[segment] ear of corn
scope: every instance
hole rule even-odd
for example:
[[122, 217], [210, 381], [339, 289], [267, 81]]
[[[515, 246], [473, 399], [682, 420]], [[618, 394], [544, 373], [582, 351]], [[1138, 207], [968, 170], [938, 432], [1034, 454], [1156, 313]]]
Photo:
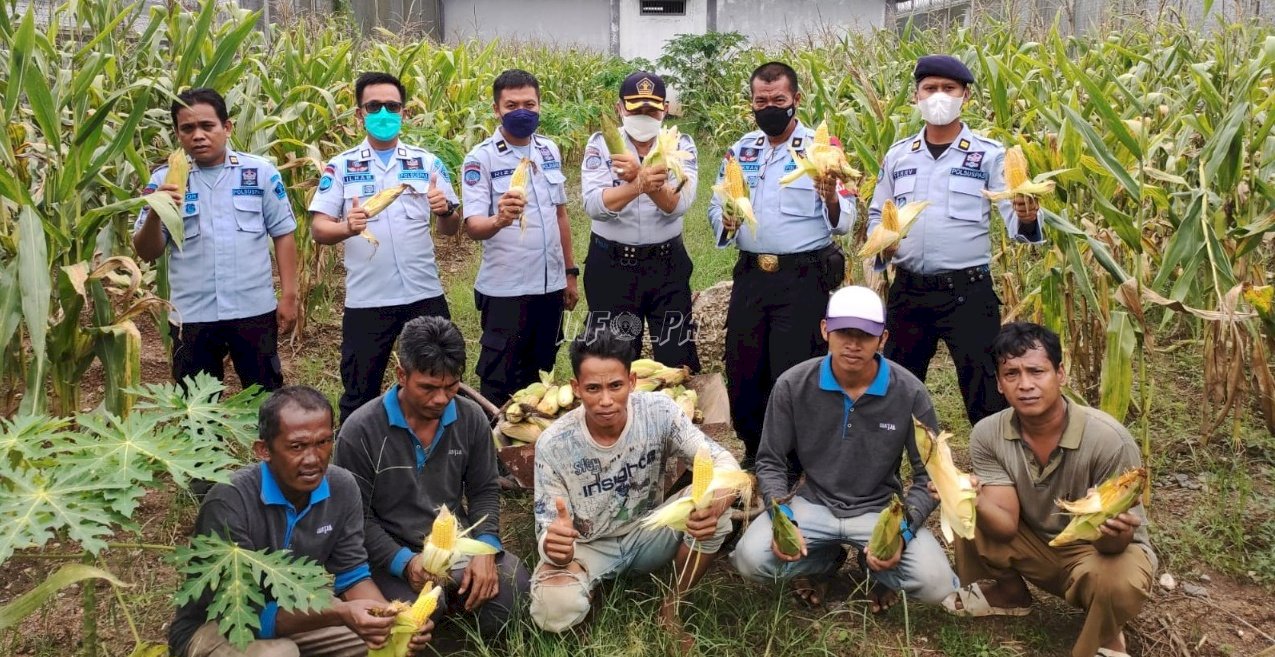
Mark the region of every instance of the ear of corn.
[[[741, 218], [751, 229], [755, 237], [758, 225], [754, 210], [751, 203], [750, 191], [745, 181], [741, 166], [735, 158], [731, 157], [726, 162], [722, 182], [712, 188], [722, 203], [724, 211], [731, 216]], [[733, 237], [733, 231], [726, 236]]]
[[412, 188], [409, 184], [404, 183], [397, 186], [384, 189], [378, 192], [366, 200], [362, 202], [361, 207], [366, 211], [368, 218], [375, 217], [387, 208], [403, 194], [407, 190]]
[[1028, 165], [1021, 146], [1015, 145], [1006, 151], [1004, 161], [1004, 178], [1006, 185], [1006, 190], [998, 192], [983, 191], [984, 195], [989, 199], [995, 201], [1010, 199], [1016, 196], [1024, 196], [1036, 198], [1052, 193], [1056, 184], [1051, 180], [1037, 182], [1030, 179]]
[[690, 159], [691, 155], [688, 151], [680, 150], [680, 130], [675, 126], [661, 128], [660, 133], [644, 161], [644, 166], [651, 167], [662, 165], [666, 167], [670, 175], [679, 180], [678, 191], [688, 178], [683, 165], [684, 161]]
[[975, 504], [976, 491], [968, 474], [956, 469], [948, 442], [949, 434], [945, 432], [935, 435], [922, 423], [914, 418], [915, 443], [926, 470], [938, 491], [941, 503], [941, 529], [946, 541], [951, 543], [956, 535], [970, 540], [974, 537], [976, 517]]
[[602, 125], [601, 132], [608, 150], [610, 154], [622, 154], [627, 152], [627, 147], [624, 139], [610, 113], [604, 112], [602, 119]]
[[480, 541], [464, 538], [481, 520], [463, 531], [458, 531], [456, 518], [444, 504], [433, 522], [430, 534], [423, 543], [422, 552], [425, 570], [436, 577], [447, 578], [454, 563], [463, 555], [496, 554], [496, 549]]
[[688, 494], [654, 511], [643, 519], [642, 524], [646, 528], [667, 527], [680, 531], [686, 531], [686, 522], [693, 511], [706, 509], [711, 505], [718, 491], [727, 490], [736, 492], [746, 497], [751, 496], [752, 484], [752, 477], [747, 473], [737, 469], [714, 468], [710, 451], [706, 445], [698, 450], [693, 462], [691, 488]]
[[556, 415], [559, 409], [558, 394], [559, 386], [550, 386], [546, 391], [536, 408], [537, 411], [546, 415], [551, 416]]
[[773, 539], [776, 545], [783, 554], [794, 556], [800, 554], [800, 541], [797, 527], [779, 507], [778, 502], [772, 501], [771, 518]]
[[437, 608], [442, 589], [428, 582], [410, 607], [397, 602], [390, 605], [382, 612], [395, 613], [395, 621], [392, 628], [389, 641], [382, 647], [368, 650], [368, 657], [407, 657], [412, 636], [419, 632]]
[[712, 499], [708, 497], [709, 492], [708, 488], [713, 476], [713, 461], [707, 446], [702, 446], [698, 449], [693, 461], [691, 492], [690, 497], [694, 500], [697, 507], [702, 508]]
[[670, 387], [683, 384], [689, 376], [689, 369], [685, 367], [665, 367], [652, 374], [650, 378], [659, 380], [662, 387]]
[[696, 390], [686, 390], [680, 395], [675, 397], [675, 401], [684, 414], [690, 419], [694, 421], [696, 409], [698, 402], [698, 396]]
[[1101, 537], [1100, 526], [1108, 520], [1128, 510], [1138, 499], [1147, 481], [1147, 470], [1139, 467], [1114, 476], [1105, 481], [1082, 499], [1070, 502], [1059, 499], [1055, 502], [1062, 510], [1072, 516], [1071, 522], [1048, 544], [1054, 547], [1063, 546], [1084, 541], [1095, 541]]
[[176, 185], [179, 198], [184, 199], [187, 191], [188, 179], [191, 168], [188, 157], [184, 150], [179, 148], [170, 154], [167, 161], [168, 167], [164, 181], [166, 185]]
[[538, 425], [528, 420], [519, 420], [518, 422], [506, 421], [498, 424], [498, 431], [511, 439], [524, 443], [535, 443], [543, 431]]
[[651, 359], [639, 359], [632, 362], [629, 370], [639, 378], [646, 378], [652, 375], [656, 372], [664, 368], [662, 364]]
[[558, 387], [557, 398], [559, 409], [562, 409], [572, 405], [575, 400], [573, 388], [570, 384], [564, 384]]
[[[529, 158], [522, 158], [512, 174], [508, 191], [526, 197], [526, 193], [530, 178], [530, 172], [531, 162]], [[518, 221], [521, 230], [525, 232], [526, 227], [525, 220], [525, 214], [519, 216]]]
[[915, 224], [922, 212], [931, 202], [926, 201], [907, 203], [901, 208], [897, 208], [892, 200], [886, 200], [882, 208], [881, 221], [872, 231], [858, 253], [859, 259], [875, 257], [888, 248], [896, 244], [903, 239]]
[[875, 526], [867, 548], [876, 559], [885, 560], [891, 559], [899, 549], [902, 541], [901, 528], [904, 512], [904, 508], [898, 496], [894, 495], [888, 505], [881, 513]]
[[842, 149], [832, 144], [830, 134], [825, 120], [816, 128], [813, 139], [804, 156], [789, 145], [789, 151], [797, 168], [780, 179], [781, 186], [787, 186], [805, 175], [813, 179], [831, 177], [843, 182], [861, 177], [862, 173], [850, 166]]

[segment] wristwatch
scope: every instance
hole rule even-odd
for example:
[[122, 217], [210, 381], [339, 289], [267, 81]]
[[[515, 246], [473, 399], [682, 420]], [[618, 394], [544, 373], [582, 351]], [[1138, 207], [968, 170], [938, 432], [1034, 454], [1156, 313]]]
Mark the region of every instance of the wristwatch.
[[579, 267], [570, 267], [565, 270], [565, 274], [568, 276], [574, 276], [578, 277], [580, 275], [580, 271]]
[[462, 204], [455, 202], [449, 200], [446, 211], [438, 216], [442, 217], [449, 216], [453, 215]]

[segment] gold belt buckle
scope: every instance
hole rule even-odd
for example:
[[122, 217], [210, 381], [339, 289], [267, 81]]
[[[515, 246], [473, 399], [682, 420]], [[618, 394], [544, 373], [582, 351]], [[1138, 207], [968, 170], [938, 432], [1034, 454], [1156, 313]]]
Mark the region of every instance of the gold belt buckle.
[[768, 273], [773, 273], [777, 271], [779, 267], [779, 256], [772, 254], [759, 254], [757, 257], [758, 266], [764, 271]]

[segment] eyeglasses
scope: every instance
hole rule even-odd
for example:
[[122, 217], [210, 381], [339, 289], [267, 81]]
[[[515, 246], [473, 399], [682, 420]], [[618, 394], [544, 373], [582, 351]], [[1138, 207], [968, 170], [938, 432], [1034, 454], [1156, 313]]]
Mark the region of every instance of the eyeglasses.
[[383, 101], [370, 101], [362, 105], [365, 112], [369, 114], [373, 114], [378, 113], [381, 109], [385, 109], [391, 113], [396, 114], [400, 113], [404, 107], [403, 103], [395, 101], [381, 102]]

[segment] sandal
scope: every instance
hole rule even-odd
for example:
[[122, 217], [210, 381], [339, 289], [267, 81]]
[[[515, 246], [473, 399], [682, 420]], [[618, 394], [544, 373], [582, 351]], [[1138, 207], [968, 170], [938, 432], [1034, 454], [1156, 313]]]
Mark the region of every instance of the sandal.
[[978, 583], [973, 583], [959, 589], [942, 601], [942, 605], [950, 613], [957, 616], [970, 617], [1005, 616], [1027, 616], [1031, 610], [1030, 606], [1022, 607], [993, 607], [987, 600]]

